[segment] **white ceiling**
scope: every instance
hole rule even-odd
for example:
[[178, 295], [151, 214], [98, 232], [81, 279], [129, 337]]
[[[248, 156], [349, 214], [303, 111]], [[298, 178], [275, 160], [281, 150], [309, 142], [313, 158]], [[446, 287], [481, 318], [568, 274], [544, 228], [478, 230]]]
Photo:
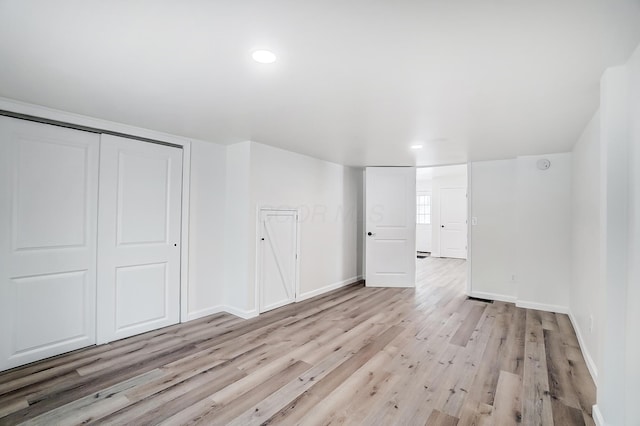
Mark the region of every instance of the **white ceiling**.
[[[640, 39], [640, 0], [367, 0], [341, 0], [99, 1], [91, 0], [61, 1], [0, 0], [0, 96], [170, 133], [225, 144], [252, 140], [347, 165], [429, 165], [569, 151], [597, 106], [600, 75], [606, 67], [624, 62]], [[274, 65], [260, 65], [250, 59], [252, 49], [269, 48], [279, 57]], [[415, 153], [407, 147], [420, 140], [425, 148]]]
[[467, 176], [467, 165], [465, 164], [463, 165], [437, 166], [435, 167], [420, 167], [416, 169], [416, 181], [429, 181], [435, 178], [449, 177], [458, 176]]

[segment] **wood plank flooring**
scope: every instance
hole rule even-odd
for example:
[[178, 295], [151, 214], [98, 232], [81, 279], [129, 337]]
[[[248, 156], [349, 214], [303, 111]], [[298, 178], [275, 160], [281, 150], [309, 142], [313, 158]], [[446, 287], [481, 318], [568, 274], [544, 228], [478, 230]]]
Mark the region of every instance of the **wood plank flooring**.
[[595, 391], [568, 316], [518, 308], [511, 304], [467, 300], [464, 294], [466, 274], [465, 260], [429, 258], [419, 260], [417, 289], [377, 289], [354, 285], [244, 321], [229, 314], [219, 314], [100, 346], [93, 347], [0, 373], [0, 424], [64, 425], [68, 424], [163, 425], [202, 424], [211, 425], [288, 424], [321, 425], [333, 424], [400, 425], [593, 425], [590, 408], [595, 402]]

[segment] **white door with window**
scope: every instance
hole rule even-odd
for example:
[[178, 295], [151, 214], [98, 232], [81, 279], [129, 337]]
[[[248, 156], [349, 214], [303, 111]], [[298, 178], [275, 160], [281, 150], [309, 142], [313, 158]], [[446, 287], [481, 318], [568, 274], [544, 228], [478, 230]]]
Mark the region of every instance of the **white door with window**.
[[258, 258], [258, 276], [259, 310], [262, 313], [296, 301], [296, 294], [298, 245], [297, 232], [297, 220], [298, 214], [296, 210], [282, 210], [260, 209], [260, 218]]
[[441, 200], [440, 213], [441, 228], [440, 231], [440, 256], [443, 257], [467, 259], [467, 201], [466, 188], [441, 188], [440, 193]]
[[103, 343], [178, 323], [180, 311], [180, 255], [182, 180], [182, 149], [178, 148], [107, 135], [101, 137], [100, 160], [100, 212], [98, 220], [98, 343]]
[[367, 167], [366, 172], [366, 224], [365, 228], [366, 236], [366, 285], [374, 287], [414, 287], [416, 278], [416, 176], [415, 167]]
[[95, 343], [96, 233], [98, 182], [99, 136], [96, 134], [6, 117], [0, 117], [0, 371], [90, 345]]
[[431, 193], [424, 191], [418, 191], [416, 198], [416, 247], [418, 252], [426, 252], [430, 253], [432, 250], [432, 238], [431, 215]]

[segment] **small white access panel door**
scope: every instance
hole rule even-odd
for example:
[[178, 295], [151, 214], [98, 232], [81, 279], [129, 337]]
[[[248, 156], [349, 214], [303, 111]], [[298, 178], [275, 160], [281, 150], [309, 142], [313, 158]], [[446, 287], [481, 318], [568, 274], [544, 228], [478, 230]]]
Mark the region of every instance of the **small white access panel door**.
[[440, 236], [440, 256], [442, 257], [467, 259], [467, 203], [466, 188], [443, 188], [440, 190], [441, 202], [441, 212], [440, 219], [441, 223]]
[[416, 273], [416, 180], [415, 167], [367, 167], [366, 172], [366, 224], [365, 228], [366, 250], [366, 285], [373, 287], [415, 287]]
[[95, 343], [96, 246], [96, 223], [97, 213], [99, 136], [95, 134], [0, 116], [0, 371], [90, 345]]
[[260, 313], [294, 302], [296, 297], [297, 267], [297, 210], [275, 210], [261, 209], [260, 214], [258, 265], [259, 309]]
[[182, 149], [107, 135], [102, 135], [100, 153], [100, 178], [98, 232], [98, 343], [103, 343], [178, 323], [180, 311], [180, 253], [182, 178]]

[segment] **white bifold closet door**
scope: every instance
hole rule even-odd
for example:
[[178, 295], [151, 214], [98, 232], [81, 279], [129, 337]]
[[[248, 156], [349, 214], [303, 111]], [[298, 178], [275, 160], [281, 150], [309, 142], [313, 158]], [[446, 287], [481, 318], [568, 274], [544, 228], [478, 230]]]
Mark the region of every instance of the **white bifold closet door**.
[[182, 168], [182, 149], [102, 134], [100, 152], [100, 178], [98, 232], [98, 269], [97, 342], [103, 343], [178, 323], [180, 311], [180, 251]]
[[96, 251], [96, 227], [97, 215], [99, 135], [91, 133], [0, 116], [0, 371], [90, 345], [95, 343]]

